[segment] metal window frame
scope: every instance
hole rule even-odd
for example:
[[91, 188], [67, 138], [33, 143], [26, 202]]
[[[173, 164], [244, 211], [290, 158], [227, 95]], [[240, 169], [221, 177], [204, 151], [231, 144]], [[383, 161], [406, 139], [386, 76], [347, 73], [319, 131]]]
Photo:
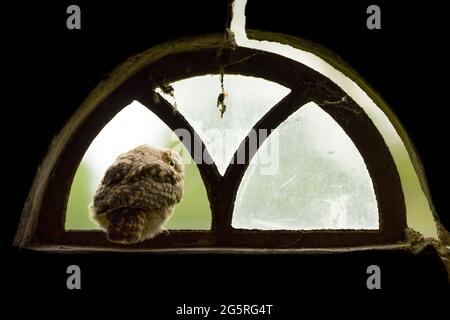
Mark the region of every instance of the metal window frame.
[[[91, 108], [81, 116], [82, 110], [70, 120], [50, 150], [36, 179], [25, 207], [15, 241], [15, 245], [46, 250], [120, 250], [158, 252], [165, 250], [203, 248], [209, 250], [228, 248], [266, 248], [270, 249], [335, 248], [363, 246], [393, 243], [403, 240], [406, 226], [406, 211], [400, 179], [392, 156], [380, 133], [362, 109], [332, 81], [305, 65], [276, 54], [242, 47], [233, 48], [225, 45], [219, 36], [200, 39], [203, 43], [187, 40], [177, 47], [168, 45], [164, 54], [157, 50], [131, 59], [121, 68], [130, 74], [122, 77], [117, 73], [106, 81], [113, 82], [115, 86], [103, 95], [95, 96], [95, 92], [90, 97]], [[195, 76], [221, 73], [264, 78], [288, 87], [292, 91], [258, 121], [253, 129], [274, 129], [289, 116], [308, 102], [315, 102], [337, 122], [352, 140], [363, 158], [373, 183], [379, 211], [379, 230], [347, 230], [275, 231], [232, 229], [231, 223], [234, 201], [240, 182], [253, 155], [245, 147], [248, 137], [243, 140], [234, 157], [240, 152], [245, 152], [246, 164], [231, 164], [222, 178], [214, 164], [197, 164], [206, 188], [212, 214], [211, 231], [175, 230], [167, 236], [132, 245], [124, 245], [109, 242], [101, 231], [66, 231], [64, 227], [67, 203], [72, 181], [80, 161], [91, 142], [103, 127], [123, 108], [135, 100], [146, 106], [173, 130], [183, 128], [191, 133], [190, 145], [200, 144], [204, 155], [211, 160], [209, 154], [200, 138], [182, 115], [173, 111], [173, 107], [153, 90], [161, 85]]]

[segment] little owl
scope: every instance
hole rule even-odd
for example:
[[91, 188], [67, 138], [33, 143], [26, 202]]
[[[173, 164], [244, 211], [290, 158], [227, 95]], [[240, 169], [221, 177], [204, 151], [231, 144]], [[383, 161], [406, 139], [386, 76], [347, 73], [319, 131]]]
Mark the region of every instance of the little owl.
[[180, 157], [176, 152], [170, 149], [161, 149], [146, 145], [142, 145], [118, 156], [116, 160], [107, 170], [94, 196], [93, 204], [90, 205], [91, 217], [106, 233], [109, 241], [127, 244], [135, 243], [153, 238], [162, 232], [167, 232], [163, 225], [171, 216], [174, 211], [175, 206], [182, 198], [184, 186], [184, 167]]

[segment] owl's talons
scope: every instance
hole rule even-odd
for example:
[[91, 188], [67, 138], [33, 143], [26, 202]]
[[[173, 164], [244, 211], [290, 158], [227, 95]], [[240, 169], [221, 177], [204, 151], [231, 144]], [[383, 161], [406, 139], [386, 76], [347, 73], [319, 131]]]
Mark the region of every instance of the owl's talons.
[[169, 236], [170, 234], [169, 230], [168, 230], [164, 228], [162, 228], [161, 235], [163, 235], [165, 237]]

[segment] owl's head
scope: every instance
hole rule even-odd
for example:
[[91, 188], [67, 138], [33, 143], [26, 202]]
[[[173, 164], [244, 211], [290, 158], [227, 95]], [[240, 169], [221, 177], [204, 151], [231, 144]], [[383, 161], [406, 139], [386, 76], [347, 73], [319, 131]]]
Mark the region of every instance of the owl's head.
[[120, 154], [113, 164], [107, 170], [99, 188], [105, 188], [116, 187], [120, 185], [129, 185], [144, 179], [151, 179], [157, 182], [167, 182], [173, 184], [183, 184], [184, 176], [184, 165], [181, 158], [177, 152], [168, 148], [159, 148], [148, 145], [141, 145], [127, 152]]
[[140, 176], [148, 176], [149, 172], [154, 179], [162, 178], [162, 180], [167, 180], [164, 178], [172, 178], [174, 179], [173, 183], [177, 183], [182, 182], [184, 175], [184, 165], [180, 156], [177, 152], [169, 148], [160, 148], [147, 145], [141, 145], [130, 151], [120, 155], [115, 162], [116, 165], [130, 164], [130, 170], [127, 176], [133, 180]]
[[97, 212], [104, 212], [123, 207], [131, 207], [148, 208], [155, 207], [154, 199], [163, 199], [165, 204], [166, 205], [178, 203], [182, 197], [184, 186], [184, 166], [181, 158], [176, 151], [166, 148], [159, 148], [147, 145], [142, 145], [118, 156], [114, 163], [107, 170], [94, 196], [94, 205]]
[[177, 152], [171, 149], [165, 148], [167, 149], [161, 149], [162, 153], [162, 158], [165, 163], [169, 165], [170, 169], [168, 170], [172, 170], [177, 174], [183, 177], [184, 177], [184, 165], [180, 156]]

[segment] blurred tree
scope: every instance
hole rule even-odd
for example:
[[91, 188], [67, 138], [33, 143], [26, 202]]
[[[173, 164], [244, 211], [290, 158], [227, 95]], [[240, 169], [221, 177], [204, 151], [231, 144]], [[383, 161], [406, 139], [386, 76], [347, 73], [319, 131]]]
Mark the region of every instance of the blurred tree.
[[73, 230], [97, 229], [98, 227], [90, 220], [88, 212], [88, 206], [91, 201], [92, 193], [90, 179], [91, 175], [88, 166], [84, 163], [82, 161], [78, 168], [73, 181], [70, 193], [67, 207], [65, 227], [66, 229]]
[[[183, 199], [177, 206], [173, 216], [166, 225], [166, 228], [171, 229], [202, 229], [209, 230], [211, 226], [211, 213], [210, 206], [205, 187], [199, 171], [194, 161], [190, 157], [190, 162], [185, 165], [185, 186]], [[176, 150], [181, 150], [182, 155], [188, 152], [184, 146], [181, 149], [178, 144], [182, 142], [168, 144], [168, 147], [173, 148], [177, 146]]]

